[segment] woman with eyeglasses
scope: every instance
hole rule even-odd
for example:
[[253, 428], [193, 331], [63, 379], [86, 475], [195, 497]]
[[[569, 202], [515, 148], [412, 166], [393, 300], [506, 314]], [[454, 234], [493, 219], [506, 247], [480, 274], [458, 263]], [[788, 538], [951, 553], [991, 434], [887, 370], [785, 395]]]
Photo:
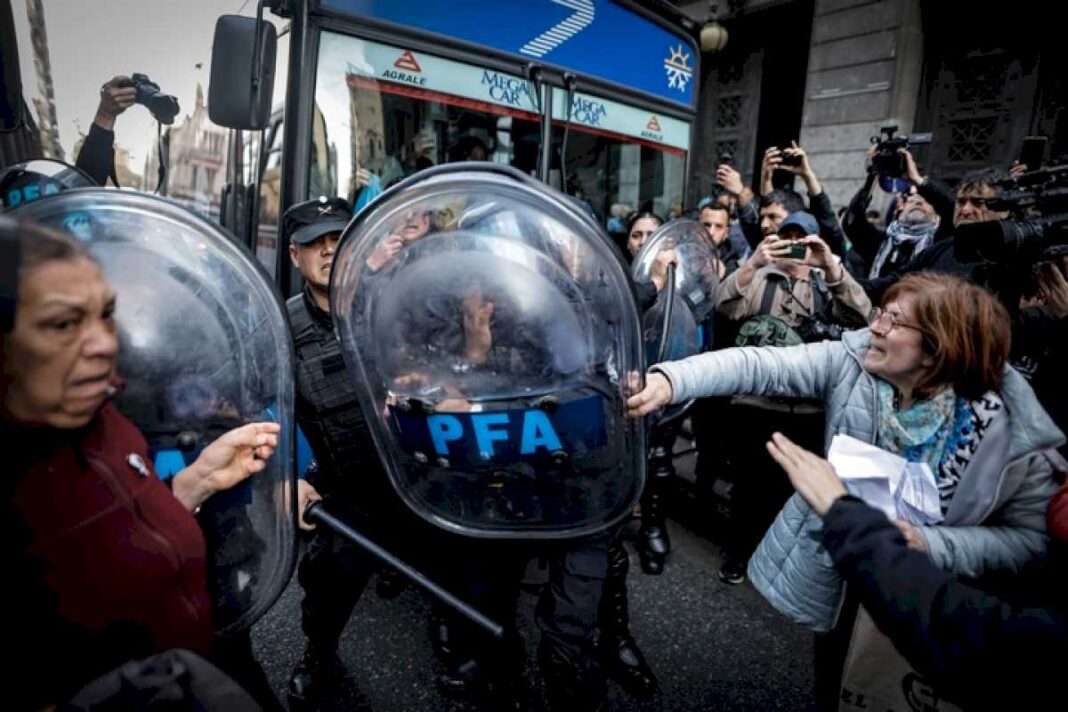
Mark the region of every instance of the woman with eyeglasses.
[[[888, 290], [868, 329], [848, 332], [840, 340], [783, 348], [739, 348], [707, 353], [652, 368], [644, 389], [628, 401], [629, 414], [637, 418], [672, 402], [716, 395], [751, 394], [823, 399], [827, 416], [826, 441], [842, 433], [931, 468], [938, 485], [942, 522], [924, 527], [895, 521], [909, 547], [925, 552], [940, 569], [982, 582], [1017, 573], [1043, 557], [1048, 546], [1044, 515], [1055, 486], [1054, 473], [1068, 470], [1068, 465], [1054, 450], [1065, 440], [1022, 377], [1007, 365], [1010, 343], [1010, 320], [1003, 306], [986, 291], [951, 274], [917, 273], [905, 277]], [[869, 631], [857, 635], [865, 623], [854, 602], [847, 601], [830, 557], [821, 545], [821, 520], [796, 494], [781, 511], [748, 565], [748, 574], [755, 587], [781, 612], [818, 632], [816, 667], [817, 698], [834, 707], [844, 695], [864, 694], [868, 707], [897, 709], [892, 701], [882, 706], [875, 690], [901, 690], [903, 677], [888, 685], [887, 679], [909, 669], [907, 663], [891, 664], [896, 652]], [[856, 683], [856, 673], [869, 677]]]

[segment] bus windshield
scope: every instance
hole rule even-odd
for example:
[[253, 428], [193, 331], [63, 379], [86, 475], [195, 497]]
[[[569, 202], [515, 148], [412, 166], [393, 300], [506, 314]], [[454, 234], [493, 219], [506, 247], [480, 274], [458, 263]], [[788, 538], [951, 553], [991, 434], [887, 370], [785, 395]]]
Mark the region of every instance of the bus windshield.
[[[322, 117], [325, 140], [336, 166], [336, 192], [359, 208], [400, 179], [430, 165], [463, 160], [485, 160], [513, 166], [531, 175], [538, 171], [543, 108], [531, 83], [522, 77], [399, 47], [323, 31], [316, 75], [315, 104]], [[574, 94], [570, 115], [566, 176], [560, 172], [563, 128], [568, 119], [567, 94], [557, 87], [553, 96], [554, 146], [549, 182], [587, 201], [604, 222], [624, 204], [628, 209], [649, 208], [665, 214], [682, 203], [690, 124], [599, 97]], [[313, 194], [323, 181], [309, 180], [309, 197]]]

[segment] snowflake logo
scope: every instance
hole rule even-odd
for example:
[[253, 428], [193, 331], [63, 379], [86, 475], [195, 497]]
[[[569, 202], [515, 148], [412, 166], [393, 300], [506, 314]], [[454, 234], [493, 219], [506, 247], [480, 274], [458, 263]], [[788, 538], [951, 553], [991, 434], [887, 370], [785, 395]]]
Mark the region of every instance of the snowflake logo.
[[669, 47], [670, 56], [663, 61], [669, 88], [675, 88], [682, 92], [686, 90], [687, 85], [693, 74], [693, 68], [688, 64], [691, 55], [685, 52], [682, 43], [677, 47]]

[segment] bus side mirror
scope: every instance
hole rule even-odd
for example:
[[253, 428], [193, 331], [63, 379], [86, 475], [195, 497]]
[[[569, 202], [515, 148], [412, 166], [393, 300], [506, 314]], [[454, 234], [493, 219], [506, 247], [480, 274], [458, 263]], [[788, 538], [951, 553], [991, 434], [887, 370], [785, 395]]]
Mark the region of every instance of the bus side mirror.
[[231, 15], [223, 15], [216, 22], [213, 44], [208, 100], [209, 120], [220, 126], [242, 130], [261, 130], [269, 124], [273, 91], [277, 38], [273, 25], [259, 18]]

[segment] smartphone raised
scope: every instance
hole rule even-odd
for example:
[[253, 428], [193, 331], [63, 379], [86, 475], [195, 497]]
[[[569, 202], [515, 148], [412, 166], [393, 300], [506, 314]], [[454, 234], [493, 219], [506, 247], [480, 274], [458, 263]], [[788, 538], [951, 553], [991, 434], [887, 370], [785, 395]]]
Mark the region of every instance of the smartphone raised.
[[795, 243], [790, 245], [789, 250], [786, 257], [790, 259], [804, 259], [808, 248], [802, 244]]

